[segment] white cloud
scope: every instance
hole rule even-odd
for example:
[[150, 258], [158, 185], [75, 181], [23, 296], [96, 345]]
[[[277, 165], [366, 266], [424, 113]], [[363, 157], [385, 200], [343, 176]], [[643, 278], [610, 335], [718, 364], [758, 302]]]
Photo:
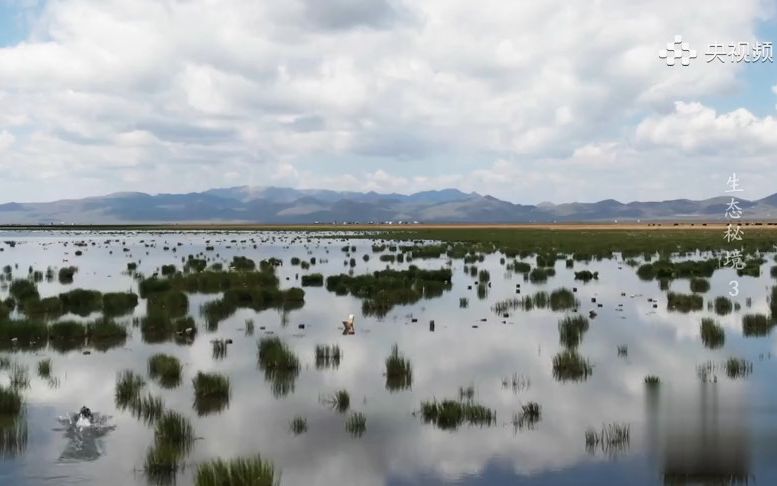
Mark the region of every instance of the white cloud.
[[[675, 2], [660, 0], [647, 11], [643, 5], [611, 0], [577, 5], [559, 0], [524, 2], [444, 0], [413, 2], [396, 0], [338, 1], [323, 9], [313, 0], [291, 0], [287, 2], [108, 0], [49, 1], [32, 23], [28, 39], [0, 50], [0, 127], [16, 138], [1, 162], [9, 176], [0, 181], [0, 189], [7, 198], [26, 199], [41, 172], [60, 179], [61, 183], [35, 195], [41, 198], [83, 195], [112, 190], [189, 191], [243, 181], [263, 185], [270, 180], [322, 185], [330, 173], [355, 176], [354, 188], [406, 190], [446, 183], [526, 201], [545, 199], [546, 191], [529, 187], [519, 195], [506, 190], [530, 173], [544, 173], [545, 184], [573, 181], [562, 200], [604, 198], [619, 190], [583, 182], [589, 170], [639, 160], [664, 161], [647, 157], [657, 144], [645, 131], [650, 124], [685, 123], [653, 115], [640, 126], [639, 145], [631, 144], [634, 128], [645, 114], [666, 112], [677, 99], [688, 103], [737, 89], [741, 66], [723, 68], [702, 62], [678, 70], [662, 65], [656, 53], [679, 29]], [[682, 32], [699, 50], [708, 42], [753, 38], [764, 9], [761, 1], [693, 0], [683, 6], [696, 14], [683, 19]], [[714, 121], [715, 130], [754, 128], [765, 131], [755, 139], [771, 134], [767, 119], [750, 120], [740, 114]], [[683, 164], [708, 164], [693, 158], [702, 142], [690, 133], [669, 143], [686, 153]], [[619, 180], [625, 194], [635, 194], [647, 183], [636, 172]], [[666, 186], [661, 190], [679, 197], [683, 189]], [[429, 166], [439, 167], [447, 174], [433, 174]]]
[[774, 153], [777, 148], [777, 118], [770, 116], [760, 118], [745, 109], [740, 109], [727, 113], [719, 114], [713, 109], [698, 103], [676, 102], [675, 111], [666, 115], [650, 117], [642, 121], [637, 128], [636, 134], [639, 141], [659, 146], [665, 146], [677, 148], [687, 152], [728, 153], [737, 155]]
[[12, 134], [5, 130], [0, 131], [0, 153], [6, 151], [15, 142], [15, 138]]

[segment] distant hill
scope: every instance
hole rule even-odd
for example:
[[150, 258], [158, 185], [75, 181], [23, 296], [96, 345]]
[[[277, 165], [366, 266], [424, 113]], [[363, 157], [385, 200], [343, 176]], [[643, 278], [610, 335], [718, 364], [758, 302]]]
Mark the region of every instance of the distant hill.
[[[496, 223], [629, 221], [673, 219], [680, 220], [722, 220], [728, 197], [718, 197], [697, 201], [684, 199], [650, 202], [621, 202], [609, 199], [593, 203], [577, 203], [525, 205], [511, 203], [490, 196], [450, 189], [421, 192], [409, 195], [296, 189], [279, 187], [258, 187], [241, 186], [213, 189], [198, 193], [153, 195], [136, 192], [114, 193], [106, 196], [38, 203], [0, 203], [0, 224], [108, 224], [196, 222], [239, 222], [283, 224], [374, 222], [473, 223]], [[777, 194], [753, 201], [739, 200], [746, 219], [777, 219]]]

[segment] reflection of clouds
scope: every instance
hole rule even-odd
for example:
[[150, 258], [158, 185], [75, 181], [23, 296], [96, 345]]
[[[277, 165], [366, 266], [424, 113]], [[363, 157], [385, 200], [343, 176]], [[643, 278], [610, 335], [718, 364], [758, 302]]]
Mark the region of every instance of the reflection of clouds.
[[[141, 474], [133, 474], [133, 468], [140, 468], [154, 432], [127, 413], [116, 411], [113, 398], [116, 372], [127, 367], [146, 376], [147, 359], [160, 351], [178, 356], [184, 366], [181, 386], [166, 391], [147, 379], [146, 390], [162, 397], [166, 406], [191, 418], [198, 439], [187, 461], [193, 464], [216, 457], [234, 457], [259, 452], [282, 470], [284, 484], [336, 484], [383, 485], [387, 477], [414, 478], [424, 475], [452, 481], [465, 475], [477, 475], [496, 462], [519, 475], [541, 474], [608, 458], [588, 455], [584, 446], [584, 429], [614, 421], [632, 424], [630, 455], [641, 455], [665, 439], [648, 442], [704, 398], [682, 392], [700, 388], [695, 365], [737, 354], [757, 362], [749, 380], [733, 381], [723, 377], [716, 386], [722, 399], [759, 392], [761, 399], [777, 403], [777, 393], [766, 385], [773, 374], [760, 368], [755, 354], [773, 349], [772, 339], [748, 340], [741, 337], [741, 312], [715, 318], [726, 327], [726, 345], [722, 351], [705, 350], [698, 335], [700, 319], [709, 311], [685, 314], [668, 311], [657, 281], [641, 282], [632, 269], [612, 261], [593, 262], [586, 267], [600, 272], [600, 280], [582, 285], [558, 262], [557, 275], [542, 285], [532, 285], [516, 275], [505, 281], [496, 254], [477, 266], [490, 269], [493, 283], [487, 300], [480, 301], [467, 286], [475, 280], [461, 272], [462, 262], [454, 262], [454, 285], [452, 291], [410, 307], [397, 306], [382, 320], [361, 315], [361, 301], [350, 296], [338, 297], [322, 288], [306, 288], [306, 306], [289, 314], [288, 327], [282, 329], [280, 312], [240, 310], [209, 334], [198, 315], [198, 306], [215, 295], [191, 297], [190, 302], [201, 332], [190, 347], [171, 344], [145, 345], [136, 327], [124, 348], [89, 355], [52, 353], [54, 375], [62, 381], [56, 390], [34, 375], [25, 396], [38, 432], [31, 432], [26, 456], [0, 466], [13, 479], [65, 474], [88, 484], [103, 484], [105, 477], [116, 478], [115, 484], [146, 484]], [[250, 243], [227, 243], [252, 237], [200, 234], [189, 236], [175, 254], [162, 251], [163, 241], [176, 242], [178, 235], [138, 235], [130, 238], [133, 258], [95, 246], [80, 261], [74, 287], [126, 290], [135, 284], [123, 271], [127, 261], [141, 259], [140, 271], [149, 274], [160, 265], [203, 250], [208, 239], [216, 243], [222, 261], [241, 254], [258, 260], [272, 256], [310, 258], [300, 247], [285, 249], [282, 240], [253, 249]], [[560, 350], [557, 322], [563, 314], [542, 310], [512, 313], [507, 324], [489, 310], [494, 301], [515, 296], [515, 284], [521, 283], [522, 295], [563, 286], [577, 287], [581, 314], [593, 308], [592, 295], [603, 303], [578, 349], [594, 364], [593, 374], [584, 383], [560, 383], [552, 378], [551, 357]], [[54, 462], [65, 446], [60, 433], [53, 432], [56, 416], [85, 404], [97, 411], [114, 415], [117, 428], [105, 440], [106, 453], [95, 462], [55, 470]], [[475, 385], [476, 401], [497, 411], [498, 426], [489, 428], [462, 426], [456, 433], [439, 430], [412, 415], [422, 400], [457, 398], [459, 386]], [[284, 399], [276, 399], [258, 366], [256, 341], [264, 334], [261, 325], [281, 336], [298, 355], [302, 368], [293, 393]], [[230, 376], [232, 393], [228, 410], [199, 418], [192, 407], [194, 395], [191, 380], [197, 371], [217, 371]], [[319, 397], [343, 388], [351, 392], [351, 409], [365, 413], [368, 428], [361, 439], [353, 439], [345, 432], [345, 418], [319, 402]], [[385, 390], [384, 362], [394, 342], [413, 365], [413, 389], [395, 393]], [[53, 244], [43, 253], [32, 240], [5, 254], [25, 269], [31, 264], [37, 269], [61, 261], [61, 248]], [[326, 275], [347, 271], [341, 240], [321, 240], [313, 255], [329, 260], [308, 270]], [[515, 432], [506, 422], [527, 401], [538, 401], [543, 415], [535, 429]], [[315, 370], [315, 344], [338, 344], [344, 353], [339, 369]], [[354, 239], [358, 273], [386, 267], [370, 250], [371, 242]], [[644, 375], [661, 376], [659, 412], [646, 419]], [[766, 276], [742, 282], [743, 295], [753, 295], [753, 312], [762, 308]], [[529, 377], [532, 385], [516, 394], [501, 387], [501, 380], [515, 373]], [[209, 341], [214, 338], [233, 338], [226, 360], [213, 361]], [[294, 275], [304, 271], [287, 263], [277, 270], [283, 286], [296, 285]], [[356, 335], [343, 337], [337, 327], [350, 312], [356, 314]], [[716, 274], [705, 300], [724, 294], [728, 276]], [[289, 421], [296, 415], [307, 417], [308, 431], [297, 437], [289, 432]], [[43, 353], [14, 355], [33, 369]], [[416, 260], [411, 263], [427, 269], [440, 267], [439, 260]], [[248, 318], [255, 320], [255, 335], [247, 338], [242, 331]], [[139, 239], [158, 242], [146, 257]], [[40, 287], [43, 295], [59, 292], [57, 282]], [[616, 346], [628, 344], [628, 358], [617, 358]], [[470, 308], [458, 309], [458, 298], [469, 296]], [[191, 480], [192, 468], [186, 469], [181, 484]], [[366, 265], [360, 258], [366, 251], [372, 257]], [[660, 298], [655, 310], [647, 297]], [[435, 332], [429, 332], [428, 321], [436, 320]], [[142, 302], [135, 314], [145, 314]], [[576, 261], [575, 271], [587, 266]], [[411, 312], [418, 322], [410, 323]]]

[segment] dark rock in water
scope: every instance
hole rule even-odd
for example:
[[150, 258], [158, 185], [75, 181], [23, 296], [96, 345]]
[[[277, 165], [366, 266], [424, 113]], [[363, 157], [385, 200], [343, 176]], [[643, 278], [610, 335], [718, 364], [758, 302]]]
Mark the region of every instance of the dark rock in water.
[[653, 304], [653, 308], [657, 308], [659, 306], [657, 304]]
[[259, 329], [261, 330], [265, 330], [266, 326], [260, 326]]
[[90, 355], [91, 353], [91, 351], [89, 350], [84, 350], [82, 354], [85, 355]]
[[472, 325], [472, 328], [477, 328], [480, 326], [476, 325]]
[[592, 297], [591, 300], [592, 303], [596, 303], [596, 298], [594, 297]]
[[591, 310], [590, 312], [589, 310], [589, 317], [593, 319], [594, 318], [598, 315], [597, 314], [595, 311]]
[[418, 319], [416, 318], [411, 318], [411, 322], [414, 323], [418, 322]]
[[299, 324], [298, 327], [300, 329], [305, 329], [305, 324]]
[[429, 324], [429, 328], [430, 332], [434, 332], [435, 330], [435, 321], [433, 320], [431, 320]]
[[486, 322], [487, 320], [487, 318], [481, 318], [480, 321], [482, 322]]
[[520, 289], [516, 289], [516, 294], [520, 294]]
[[468, 285], [468, 290], [471, 290], [472, 289], [472, 285]]
[[573, 292], [577, 292], [577, 287], [573, 287]]
[[602, 303], [598, 303], [597, 305], [599, 308], [603, 307], [603, 304]]
[[228, 339], [224, 342], [226, 342], [226, 344], [232, 344], [233, 342], [233, 340], [232, 339]]
[[621, 292], [621, 296], [626, 296], [626, 293], [625, 292]]
[[504, 313], [503, 316], [504, 318], [508, 318], [509, 317], [509, 313]]

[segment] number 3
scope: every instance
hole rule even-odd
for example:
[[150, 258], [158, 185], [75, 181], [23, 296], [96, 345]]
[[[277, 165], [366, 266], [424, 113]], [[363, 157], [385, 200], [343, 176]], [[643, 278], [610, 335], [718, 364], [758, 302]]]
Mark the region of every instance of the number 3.
[[734, 280], [733, 280], [728, 283], [732, 287], [729, 293], [730, 296], [735, 297], [739, 294], [738, 283], [738, 281]]

